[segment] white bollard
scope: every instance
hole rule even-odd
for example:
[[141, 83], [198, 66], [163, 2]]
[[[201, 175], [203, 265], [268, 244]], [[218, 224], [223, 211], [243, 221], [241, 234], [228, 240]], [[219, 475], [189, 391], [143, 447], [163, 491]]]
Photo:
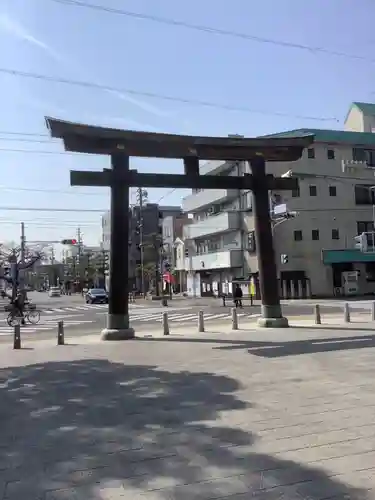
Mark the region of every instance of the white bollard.
[[306, 283], [306, 298], [311, 298], [311, 284], [309, 280], [307, 280]]
[[164, 312], [162, 317], [163, 329], [163, 335], [169, 335], [170, 331], [169, 329], [168, 314], [167, 312]]
[[373, 321], [375, 321], [375, 302], [372, 302], [371, 315], [372, 322]]
[[231, 312], [232, 314], [232, 330], [238, 330], [238, 321], [237, 310], [236, 308], [232, 308]]
[[287, 282], [284, 280], [282, 283], [282, 289], [283, 291], [282, 290], [283, 299], [288, 299], [288, 293]]
[[198, 313], [198, 332], [200, 332], [200, 333], [205, 331], [204, 326], [204, 314], [203, 310], [200, 310]]
[[304, 297], [304, 292], [302, 280], [299, 280], [298, 283], [298, 297], [299, 299], [303, 299]]
[[350, 323], [350, 312], [349, 305], [350, 304], [346, 303], [344, 305], [344, 322], [346, 323]]
[[316, 304], [314, 308], [315, 322], [315, 324], [321, 324], [321, 318], [320, 305], [318, 304]]

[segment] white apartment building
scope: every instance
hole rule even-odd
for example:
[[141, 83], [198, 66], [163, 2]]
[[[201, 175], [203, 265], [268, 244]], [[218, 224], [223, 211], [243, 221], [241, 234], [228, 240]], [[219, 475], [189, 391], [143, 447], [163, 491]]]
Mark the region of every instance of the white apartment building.
[[[345, 293], [344, 273], [355, 272], [358, 294], [375, 293], [375, 255], [362, 253], [354, 248], [354, 237], [364, 231], [372, 230], [375, 181], [375, 104], [353, 103], [347, 117], [344, 130], [302, 129], [279, 133], [272, 136], [299, 136], [314, 133], [315, 141], [311, 148], [305, 150], [301, 159], [295, 162], [268, 162], [267, 172], [279, 176], [289, 171], [299, 179], [299, 190], [294, 192], [270, 193], [275, 203], [286, 203], [288, 210], [297, 212], [297, 216], [274, 226], [274, 243], [281, 290], [288, 296], [292, 295], [299, 285], [300, 295], [311, 291], [313, 296], [328, 296]], [[251, 210], [252, 194], [233, 190], [204, 190], [195, 192], [183, 199], [183, 211], [193, 214], [194, 221], [185, 231], [185, 244], [189, 254], [185, 259], [185, 268], [194, 280], [195, 294], [207, 295], [225, 290], [231, 280], [252, 277], [257, 278], [258, 262], [254, 244], [254, 218]], [[208, 162], [201, 166], [201, 174], [232, 175], [242, 175], [250, 169], [245, 162]]]

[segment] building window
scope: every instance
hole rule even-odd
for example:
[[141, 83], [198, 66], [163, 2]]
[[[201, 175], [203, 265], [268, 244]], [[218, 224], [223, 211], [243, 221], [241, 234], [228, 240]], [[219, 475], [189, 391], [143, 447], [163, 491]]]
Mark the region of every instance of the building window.
[[312, 240], [316, 241], [319, 240], [319, 231], [318, 229], [314, 229], [313, 231], [312, 229]]
[[374, 226], [373, 221], [357, 221], [357, 233], [358, 235], [363, 233], [366, 232], [370, 232], [374, 230]]
[[298, 185], [297, 189], [292, 190], [292, 197], [299, 197], [300, 195], [300, 189]]
[[295, 230], [294, 233], [294, 241], [302, 241], [303, 237], [302, 231], [300, 230]]
[[334, 160], [335, 158], [335, 151], [332, 149], [328, 149], [327, 152], [327, 158], [330, 160]]
[[356, 161], [366, 162], [368, 166], [373, 167], [375, 166], [375, 150], [360, 148], [353, 148], [352, 152], [353, 154], [353, 160]]
[[329, 196], [334, 197], [338, 196], [337, 195], [337, 187], [335, 186], [329, 186]]
[[332, 229], [332, 240], [339, 240], [340, 238], [339, 234], [339, 230], [337, 229]]
[[374, 186], [370, 185], [363, 184], [365, 185], [355, 185], [355, 204], [358, 205], [375, 205], [375, 195], [374, 193], [375, 189], [370, 189]]
[[317, 196], [317, 186], [315, 185], [311, 185], [310, 184], [309, 189], [310, 196]]
[[308, 148], [307, 152], [308, 154], [308, 158], [310, 159], [314, 159], [315, 157], [315, 149], [313, 148]]

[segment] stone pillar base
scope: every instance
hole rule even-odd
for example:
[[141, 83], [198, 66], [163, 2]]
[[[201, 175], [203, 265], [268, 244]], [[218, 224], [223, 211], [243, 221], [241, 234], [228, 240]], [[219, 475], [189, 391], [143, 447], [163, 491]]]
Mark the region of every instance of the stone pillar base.
[[268, 328], [285, 328], [289, 327], [288, 319], [282, 316], [282, 313], [280, 305], [261, 305], [262, 313], [262, 317], [259, 318], [257, 322], [258, 326]]
[[107, 327], [101, 332], [101, 336], [102, 340], [126, 340], [135, 338], [135, 333], [134, 329], [129, 326], [129, 315], [122, 315], [108, 314], [107, 319]]
[[116, 341], [134, 339], [135, 337], [135, 333], [134, 329], [129, 327], [130, 328], [124, 329], [110, 329], [106, 328], [102, 330], [101, 335], [101, 339], [103, 340], [107, 340]]
[[288, 319], [284, 317], [276, 318], [266, 318], [260, 317], [257, 322], [258, 326], [268, 328], [288, 328], [289, 326]]

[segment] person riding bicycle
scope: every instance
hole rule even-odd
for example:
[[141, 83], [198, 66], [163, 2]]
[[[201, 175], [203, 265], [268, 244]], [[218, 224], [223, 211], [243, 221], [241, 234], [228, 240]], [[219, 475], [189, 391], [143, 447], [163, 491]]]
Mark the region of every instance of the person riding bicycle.
[[15, 298], [12, 302], [12, 304], [15, 310], [22, 319], [21, 320], [22, 324], [25, 324], [24, 311], [24, 305], [25, 307], [24, 299], [22, 294], [18, 292]]

